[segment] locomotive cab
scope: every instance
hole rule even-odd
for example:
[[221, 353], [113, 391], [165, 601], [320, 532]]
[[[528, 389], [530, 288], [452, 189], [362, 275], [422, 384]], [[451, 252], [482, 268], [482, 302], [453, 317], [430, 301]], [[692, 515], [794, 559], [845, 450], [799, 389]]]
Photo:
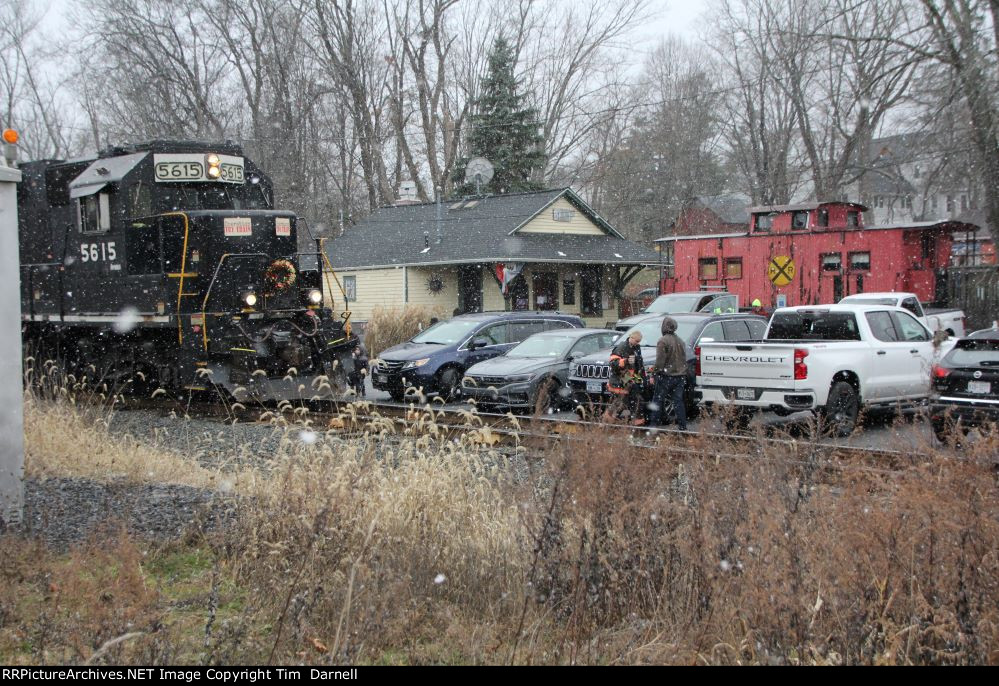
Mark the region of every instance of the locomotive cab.
[[[350, 333], [348, 311], [338, 315], [329, 307], [335, 283], [316, 250], [299, 250], [309, 244], [294, 213], [273, 209], [271, 180], [232, 144], [156, 141], [106, 150], [93, 160], [31, 162], [21, 166], [26, 178], [20, 193], [22, 308], [29, 332], [74, 346], [80, 361], [112, 358], [117, 374], [138, 371], [157, 377], [160, 384], [187, 388], [222, 387], [234, 395], [287, 396], [289, 391], [271, 388], [283, 384], [301, 392], [306, 376], [336, 375], [338, 365], [357, 341]], [[316, 384], [306, 383], [303, 394], [311, 396]]]

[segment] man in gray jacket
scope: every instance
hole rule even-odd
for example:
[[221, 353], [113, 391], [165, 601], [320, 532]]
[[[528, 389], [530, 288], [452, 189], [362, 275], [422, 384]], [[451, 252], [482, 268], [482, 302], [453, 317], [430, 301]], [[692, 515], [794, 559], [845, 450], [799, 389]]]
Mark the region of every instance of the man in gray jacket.
[[678, 428], [683, 431], [687, 430], [684, 394], [687, 370], [686, 347], [683, 341], [676, 335], [677, 323], [673, 318], [666, 316], [663, 321], [661, 327], [662, 336], [657, 343], [657, 351], [654, 369], [655, 387], [653, 399], [653, 410], [651, 416], [650, 429], [660, 425], [667, 402], [672, 404]]

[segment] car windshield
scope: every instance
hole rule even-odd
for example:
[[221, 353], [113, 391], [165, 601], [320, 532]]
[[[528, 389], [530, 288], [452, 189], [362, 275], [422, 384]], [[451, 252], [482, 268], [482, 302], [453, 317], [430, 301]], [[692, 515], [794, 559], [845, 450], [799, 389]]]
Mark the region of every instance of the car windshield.
[[568, 336], [536, 335], [528, 338], [507, 353], [507, 357], [522, 358], [546, 357], [557, 358], [564, 357], [572, 345], [578, 338]]
[[[631, 329], [619, 340], [625, 340], [632, 332], [637, 331], [641, 332], [643, 337], [642, 342], [642, 346], [655, 346], [662, 335], [661, 329], [662, 323], [662, 318], [655, 318], [642, 322]], [[676, 333], [680, 339], [690, 344], [698, 324], [698, 320], [681, 320], [677, 320], [678, 327]]]
[[957, 346], [948, 354], [944, 362], [946, 366], [961, 367], [999, 367], [999, 339], [975, 339], [969, 340], [965, 339], [959, 342]]
[[482, 322], [474, 320], [460, 319], [455, 319], [436, 324], [414, 337], [411, 342], [417, 343], [447, 345], [453, 344], [462, 340]]
[[651, 314], [681, 312], [691, 312], [703, 296], [702, 294], [687, 294], [685, 295], [675, 294], [659, 296], [642, 312]]

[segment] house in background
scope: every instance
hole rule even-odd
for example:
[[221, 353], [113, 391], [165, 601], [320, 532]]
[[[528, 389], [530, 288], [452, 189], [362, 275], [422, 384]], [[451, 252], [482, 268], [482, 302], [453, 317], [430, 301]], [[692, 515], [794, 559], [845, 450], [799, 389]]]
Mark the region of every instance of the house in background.
[[[442, 308], [446, 313], [515, 310], [556, 310], [580, 315], [590, 326], [602, 326], [617, 319], [620, 296], [626, 284], [646, 267], [658, 268], [659, 254], [624, 238], [569, 188], [536, 192], [466, 198], [441, 204], [429, 203], [387, 206], [380, 209], [327, 244], [327, 253], [347, 292], [353, 322], [367, 322], [376, 307], [430, 306]], [[503, 293], [501, 278], [507, 281], [507, 293]]]
[[752, 203], [749, 196], [740, 192], [709, 196], [697, 196], [681, 211], [674, 224], [674, 235], [686, 236], [691, 235], [722, 234], [747, 230], [750, 221], [749, 207]]

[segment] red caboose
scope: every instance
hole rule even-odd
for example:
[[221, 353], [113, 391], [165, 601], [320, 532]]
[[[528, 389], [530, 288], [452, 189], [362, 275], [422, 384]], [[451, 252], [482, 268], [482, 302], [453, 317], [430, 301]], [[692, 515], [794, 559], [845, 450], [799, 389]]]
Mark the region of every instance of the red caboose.
[[844, 201], [750, 208], [750, 223], [747, 231], [726, 234], [666, 237], [656, 241], [661, 247], [665, 266], [662, 293], [694, 290], [706, 286], [723, 286], [740, 296], [740, 304], [747, 305], [758, 298], [765, 307], [834, 303], [845, 296], [866, 291], [913, 291], [923, 301], [944, 301], [946, 294], [946, 274], [954, 232], [974, 230], [975, 225], [946, 220], [866, 227], [863, 223], [864, 205]]

